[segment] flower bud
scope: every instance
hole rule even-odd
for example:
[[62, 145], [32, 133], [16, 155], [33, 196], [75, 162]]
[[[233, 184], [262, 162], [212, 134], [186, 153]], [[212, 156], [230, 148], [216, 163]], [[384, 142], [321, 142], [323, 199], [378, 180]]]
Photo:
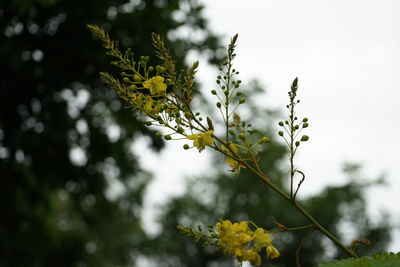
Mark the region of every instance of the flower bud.
[[189, 149], [189, 145], [188, 144], [184, 144], [183, 147], [186, 151], [187, 150]]
[[177, 131], [178, 133], [183, 134], [184, 133], [184, 129], [180, 126], [178, 126]]
[[133, 84], [129, 86], [128, 89], [131, 90], [136, 90], [137, 89], [136, 85]]
[[303, 128], [306, 128], [310, 125], [306, 122], [303, 123]]
[[284, 135], [283, 131], [279, 131], [278, 134], [279, 136], [283, 136]]
[[245, 103], [246, 99], [244, 98], [240, 98], [239, 100], [239, 104], [241, 104]]
[[217, 94], [216, 90], [211, 90], [211, 94], [216, 95]]
[[151, 66], [147, 69], [151, 72], [154, 71], [154, 67]]
[[134, 81], [138, 82], [142, 80], [141, 79], [140, 75], [136, 74], [135, 74], [133, 78], [134, 80]]
[[171, 140], [172, 139], [170, 135], [165, 135], [164, 138], [166, 140]]
[[309, 140], [309, 136], [305, 135], [304, 134], [301, 138], [301, 142], [302, 140], [304, 142]]
[[245, 135], [244, 133], [240, 133], [239, 136], [240, 139], [243, 140], [247, 137]]
[[216, 105], [218, 108], [221, 108], [221, 103], [219, 102], [217, 102]]
[[124, 77], [123, 80], [123, 82], [127, 82], [126, 83], [130, 82], [130, 81], [128, 77]]
[[299, 146], [300, 144], [299, 140], [298, 142], [297, 140], [295, 143], [296, 146]]
[[284, 125], [283, 121], [280, 121], [279, 124], [279, 126], [284, 126]]
[[303, 122], [307, 122], [308, 120], [308, 118], [304, 118], [303, 121]]

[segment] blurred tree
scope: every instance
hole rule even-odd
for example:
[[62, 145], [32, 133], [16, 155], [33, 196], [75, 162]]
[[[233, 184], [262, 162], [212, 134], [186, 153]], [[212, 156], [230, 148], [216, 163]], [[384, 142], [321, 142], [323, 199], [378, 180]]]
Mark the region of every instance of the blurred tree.
[[[228, 175], [229, 166], [220, 158], [216, 158], [216, 166], [220, 166], [220, 174], [212, 177], [195, 177], [189, 180], [187, 191], [184, 195], [174, 198], [162, 207], [162, 215], [158, 218], [161, 228], [159, 234], [149, 241], [148, 258], [155, 262], [154, 266], [188, 266], [192, 267], [233, 266], [233, 261], [231, 257], [218, 252], [211, 246], [203, 248], [200, 244], [195, 244], [193, 240], [173, 229], [178, 225], [186, 225], [196, 228], [200, 225], [207, 230], [207, 224], [212, 224], [221, 219], [228, 219], [232, 221], [251, 220], [261, 227], [268, 229], [276, 228], [274, 220], [288, 227], [304, 226], [309, 224], [302, 215], [294, 209], [274, 192], [265, 186], [244, 169], [239, 175]], [[345, 170], [350, 179], [348, 183], [340, 186], [332, 186], [325, 188], [319, 195], [300, 199], [304, 206], [323, 225], [333, 233], [350, 243], [353, 238], [368, 238], [373, 243], [368, 247], [357, 246], [357, 252], [362, 255], [384, 251], [390, 239], [388, 222], [385, 217], [375, 224], [372, 224], [366, 213], [366, 205], [364, 195], [366, 188], [380, 182], [362, 182], [359, 166], [349, 165]], [[315, 231], [310, 238], [304, 244], [301, 251], [301, 266], [315, 266], [332, 258], [343, 257], [348, 257], [336, 249], [328, 239]], [[261, 156], [261, 164], [274, 182], [282, 188], [287, 188], [287, 168], [281, 167], [287, 164], [287, 149], [273, 138]], [[282, 255], [278, 259], [264, 261], [263, 266], [295, 266], [295, 253], [301, 239], [307, 234], [308, 230], [285, 233], [278, 238], [277, 246]], [[254, 125], [268, 133], [272, 133], [271, 125], [266, 125], [266, 121], [271, 122], [276, 118], [275, 112], [259, 109], [250, 98], [246, 103], [246, 107], [250, 107], [251, 112], [243, 112], [251, 115], [251, 119], [259, 118]], [[259, 84], [252, 84], [254, 97], [260, 92]], [[313, 181], [306, 178], [305, 186], [309, 186]]]
[[130, 116], [129, 112], [123, 109], [113, 93], [98, 80], [98, 72], [109, 69], [108, 60], [99, 42], [94, 41], [85, 24], [98, 24], [111, 31], [114, 38], [121, 41], [121, 47], [131, 47], [138, 55], [152, 55], [150, 32], [157, 32], [167, 37], [179, 68], [184, 65], [184, 56], [189, 49], [207, 52], [211, 61], [217, 60], [218, 38], [209, 31], [197, 1], [183, 0], [124, 1], [120, 0], [11, 0], [0, 2], [0, 113], [0, 205], [1, 209], [0, 232], [0, 266], [133, 266], [145, 236], [139, 223], [144, 189], [149, 180], [149, 174], [141, 171], [131, 146], [134, 136], [142, 134], [150, 137], [153, 149], [162, 149], [163, 142]]

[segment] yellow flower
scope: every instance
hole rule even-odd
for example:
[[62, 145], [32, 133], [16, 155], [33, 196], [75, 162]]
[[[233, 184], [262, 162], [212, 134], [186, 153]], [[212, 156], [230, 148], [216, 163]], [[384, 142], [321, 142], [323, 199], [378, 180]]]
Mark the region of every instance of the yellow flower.
[[156, 76], [144, 82], [143, 87], [149, 89], [151, 94], [154, 95], [165, 95], [167, 87], [167, 86], [164, 82], [164, 78], [160, 76]]
[[266, 247], [266, 251], [267, 257], [273, 259], [279, 257], [280, 255], [279, 251], [272, 245], [270, 245]]
[[204, 133], [195, 134], [186, 136], [187, 139], [195, 141], [193, 143], [193, 145], [197, 148], [198, 148], [200, 152], [206, 147], [204, 146], [209, 146], [213, 144], [214, 143], [214, 139], [210, 136], [214, 133], [212, 132], [214, 131], [210, 130]]
[[[245, 166], [236, 160], [228, 156], [226, 158], [226, 163], [232, 168], [231, 171], [233, 172], [237, 172], [241, 169], [239, 168], [245, 168]], [[232, 152], [237, 155], [239, 151], [236, 144], [231, 143], [229, 146], [230, 150], [226, 147], [227, 146], [222, 145], [222, 150], [228, 153], [228, 154], [232, 154]]]

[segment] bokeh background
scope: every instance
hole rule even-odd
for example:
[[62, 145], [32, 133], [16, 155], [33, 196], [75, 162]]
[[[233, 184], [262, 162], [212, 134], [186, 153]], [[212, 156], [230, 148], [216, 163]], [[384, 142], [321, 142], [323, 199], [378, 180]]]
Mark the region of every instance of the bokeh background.
[[[400, 246], [398, 228], [398, 197], [399, 187], [398, 152], [400, 148], [398, 115], [400, 57], [399, 4], [395, 1], [251, 1], [167, 0], [141, 1], [12, 0], [0, 2], [0, 266], [232, 266], [233, 260], [209, 247], [204, 248], [174, 230], [177, 224], [206, 225], [222, 218], [237, 220], [250, 219], [267, 229], [276, 220], [291, 227], [306, 224], [302, 217], [245, 171], [236, 177], [229, 174], [222, 158], [208, 152], [184, 151], [181, 143], [165, 142], [154, 135], [154, 129], [144, 127], [122, 105], [113, 92], [99, 81], [98, 71], [115, 72], [99, 43], [85, 28], [86, 24], [97, 24], [107, 29], [123, 48], [131, 47], [137, 55], [152, 55], [150, 32], [158, 32], [165, 37], [180, 69], [200, 58], [198, 96], [193, 107], [212, 113], [215, 100], [206, 95], [215, 87], [216, 67], [224, 55], [224, 48], [233, 34], [239, 33], [237, 64], [248, 100], [243, 116], [258, 118], [253, 124], [273, 140], [261, 158], [268, 174], [283, 187], [287, 186], [286, 149], [276, 135], [278, 121], [284, 118], [287, 91], [292, 80], [299, 75], [301, 104], [299, 111], [310, 119], [310, 141], [302, 147], [297, 166], [308, 174], [301, 193], [302, 203], [329, 229], [347, 242], [359, 237], [370, 238], [372, 245], [358, 250], [361, 255], [390, 250], [397, 252]], [[315, 233], [302, 250], [302, 265], [307, 266], [344, 256], [324, 237]], [[294, 253], [304, 233], [287, 233], [277, 243], [283, 257], [268, 262], [268, 266], [294, 266]]]

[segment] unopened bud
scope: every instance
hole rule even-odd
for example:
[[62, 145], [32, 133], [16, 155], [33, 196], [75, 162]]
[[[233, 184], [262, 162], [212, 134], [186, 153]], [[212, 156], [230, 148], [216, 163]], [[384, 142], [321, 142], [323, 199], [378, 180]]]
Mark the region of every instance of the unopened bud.
[[141, 79], [140, 75], [136, 74], [135, 74], [133, 78], [135, 82], [136, 81], [138, 81], [136, 82], [141, 81]]
[[187, 150], [189, 149], [189, 145], [188, 144], [184, 144], [183, 147], [186, 151]]
[[283, 136], [284, 135], [283, 131], [279, 131], [278, 134], [279, 136]]
[[239, 104], [241, 104], [245, 103], [246, 99], [244, 98], [240, 98], [239, 100]]
[[300, 144], [299, 140], [298, 142], [297, 140], [295, 143], [296, 146], [299, 146]]
[[216, 105], [218, 108], [221, 108], [221, 103], [219, 102], [217, 102]]
[[172, 139], [170, 135], [165, 135], [164, 138], [166, 140], [171, 140]]
[[216, 90], [211, 90], [211, 94], [216, 95], [217, 94]]
[[310, 125], [306, 122], [303, 123], [303, 128], [306, 128]]
[[123, 82], [127, 82], [126, 83], [130, 82], [130, 81], [128, 77], [124, 77], [123, 80]]
[[244, 133], [240, 133], [239, 136], [240, 139], [244, 140], [246, 137]]
[[302, 136], [300, 141], [303, 141], [304, 142], [309, 140], [309, 136], [305, 135]]

